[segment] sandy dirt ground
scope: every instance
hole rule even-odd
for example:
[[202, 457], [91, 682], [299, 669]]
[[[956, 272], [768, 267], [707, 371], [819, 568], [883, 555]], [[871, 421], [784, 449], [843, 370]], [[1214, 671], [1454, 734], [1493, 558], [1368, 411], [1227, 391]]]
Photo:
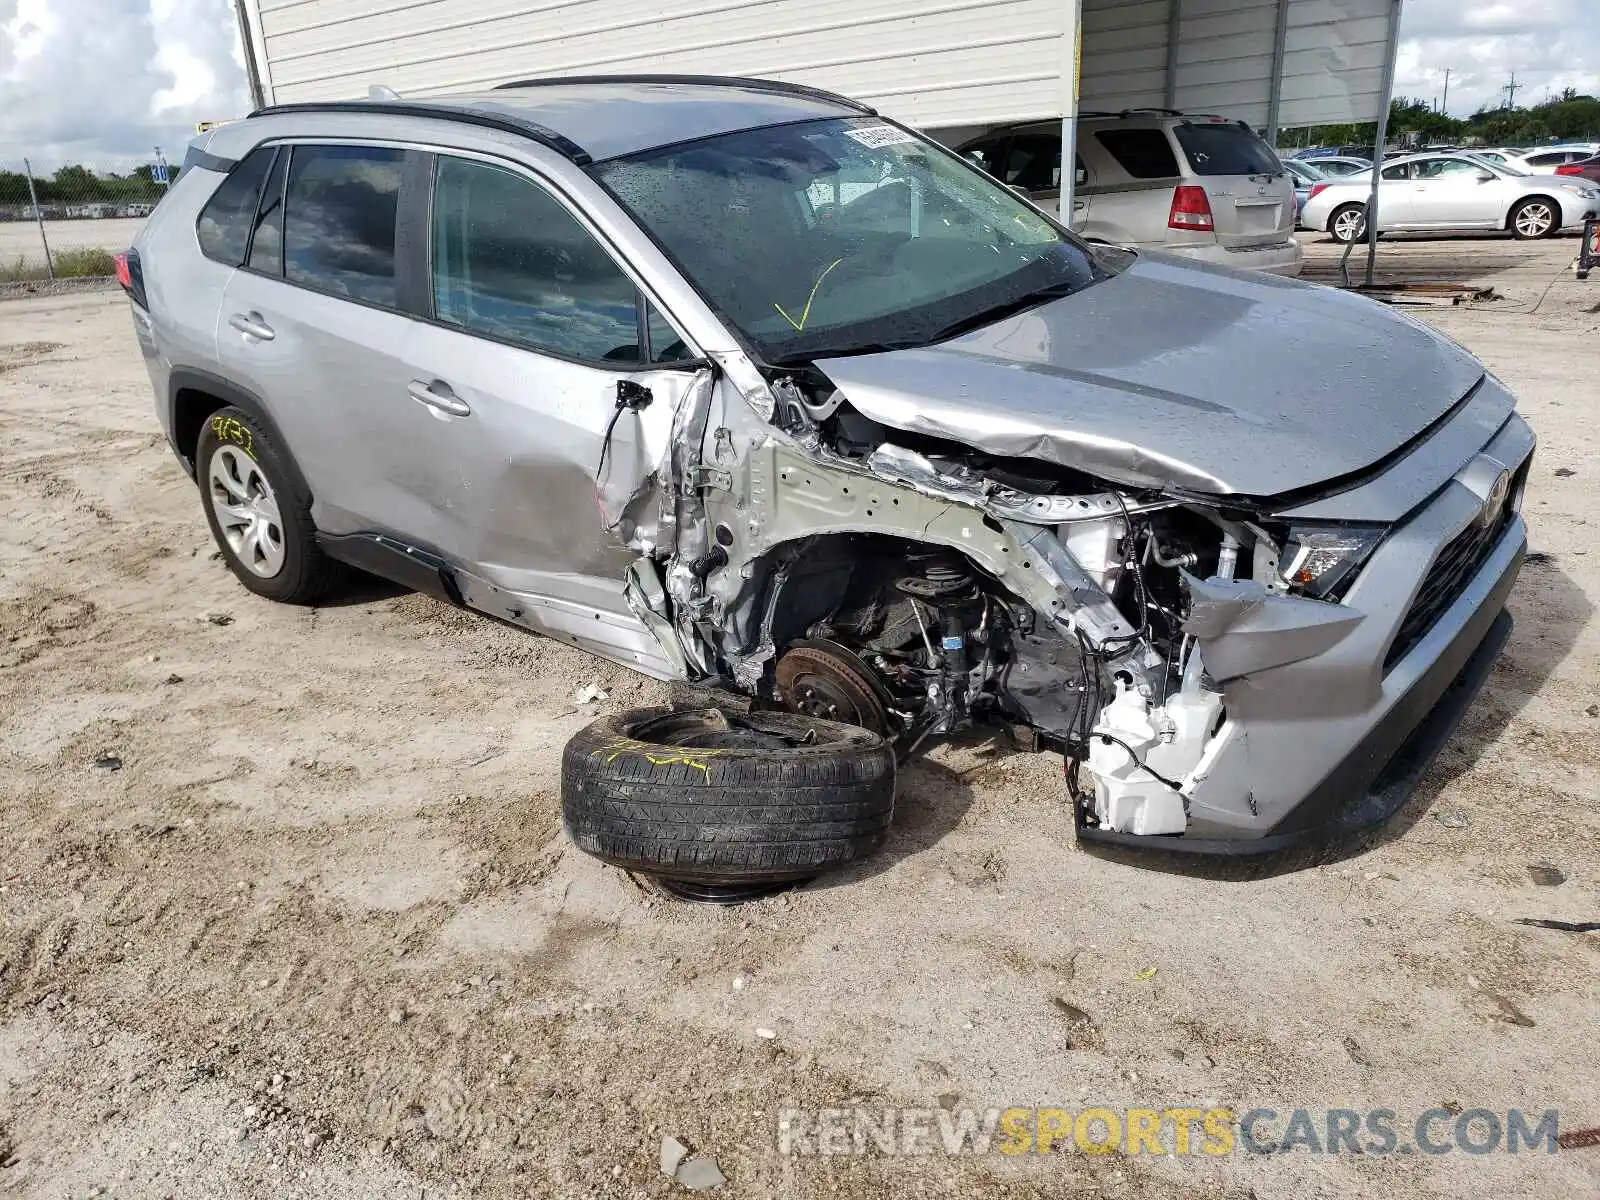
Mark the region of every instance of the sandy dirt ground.
[[[143, 219], [107, 218], [108, 219], [48, 220], [44, 222], [46, 235], [52, 252], [83, 248], [98, 248], [114, 253], [128, 248], [142, 226]], [[44, 257], [37, 224], [33, 222], [0, 221], [0, 265], [13, 265], [20, 258], [27, 262], [43, 263]]]
[[[248, 596], [216, 559], [195, 491], [163, 444], [123, 299], [113, 293], [0, 303], [0, 1193], [26, 1197], [662, 1197], [688, 1193], [657, 1169], [663, 1133], [717, 1160], [732, 1197], [1026, 1196], [1208, 1198], [1584, 1196], [1600, 1191], [1600, 1152], [1183, 1156], [779, 1154], [776, 1119], [783, 1108], [1062, 1106], [1394, 1109], [1405, 1123], [1429, 1108], [1560, 1110], [1563, 1129], [1600, 1126], [1594, 1047], [1600, 1001], [1596, 936], [1527, 927], [1517, 917], [1595, 920], [1600, 879], [1600, 405], [1600, 287], [1561, 274], [1574, 243], [1397, 242], [1417, 273], [1495, 282], [1506, 298], [1479, 308], [1419, 310], [1509, 381], [1543, 440], [1526, 504], [1536, 551], [1513, 596], [1516, 633], [1488, 688], [1412, 803], [1376, 837], [1286, 869], [1161, 871], [1076, 847], [1057, 757], [1012, 754], [979, 738], [936, 748], [902, 773], [893, 837], [876, 859], [804, 890], [740, 908], [701, 908], [656, 899], [566, 845], [559, 828], [558, 765], [562, 742], [600, 710], [660, 698], [661, 687], [571, 650], [376, 584], [319, 610], [278, 607]], [[597, 681], [610, 699], [580, 708], [574, 693]]]

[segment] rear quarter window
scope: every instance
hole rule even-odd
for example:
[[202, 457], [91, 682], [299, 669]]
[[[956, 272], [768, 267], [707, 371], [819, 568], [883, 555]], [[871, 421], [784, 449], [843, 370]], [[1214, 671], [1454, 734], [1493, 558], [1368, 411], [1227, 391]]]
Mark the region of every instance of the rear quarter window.
[[244, 260], [262, 188], [276, 153], [275, 147], [261, 147], [254, 151], [234, 167], [202, 209], [197, 225], [197, 234], [202, 251], [206, 256], [229, 266], [238, 267]]
[[1164, 132], [1159, 129], [1112, 129], [1097, 131], [1094, 136], [1099, 143], [1128, 174], [1136, 179], [1173, 178], [1180, 174], [1176, 157]]
[[1281, 168], [1276, 154], [1253, 132], [1241, 126], [1229, 123], [1203, 124], [1182, 123], [1174, 127], [1174, 133], [1194, 173], [1201, 176], [1228, 176], [1277, 173]]

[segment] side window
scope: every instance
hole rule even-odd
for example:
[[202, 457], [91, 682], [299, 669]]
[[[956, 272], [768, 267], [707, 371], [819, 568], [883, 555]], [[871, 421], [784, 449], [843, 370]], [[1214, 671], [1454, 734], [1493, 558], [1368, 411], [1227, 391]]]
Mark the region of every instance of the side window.
[[471, 160], [439, 156], [433, 208], [433, 291], [436, 317], [442, 322], [535, 349], [583, 360], [640, 363], [639, 291], [605, 250], [565, 208], [541, 188], [513, 172]]
[[1096, 132], [1095, 136], [1100, 144], [1130, 176], [1137, 179], [1170, 178], [1180, 175], [1177, 160], [1165, 133], [1159, 129], [1109, 129]]
[[1406, 180], [1410, 178], [1410, 171], [1409, 164], [1398, 164], [1393, 166], [1387, 167], [1382, 170], [1382, 178], [1389, 181]]
[[1438, 164], [1435, 174], [1439, 176], [1467, 176], [1474, 177], [1485, 169], [1479, 164], [1462, 159], [1437, 160]]
[[283, 274], [283, 198], [286, 172], [291, 150], [287, 146], [280, 148], [262, 191], [259, 208], [254, 220], [254, 224], [246, 266], [250, 269], [277, 276]]
[[236, 165], [202, 209], [197, 225], [198, 238], [202, 251], [206, 256], [230, 266], [238, 266], [244, 261], [252, 223], [255, 216], [262, 187], [276, 153], [276, 147], [260, 147]]
[[1567, 161], [1564, 154], [1539, 154], [1527, 157], [1525, 161], [1529, 166], [1539, 168], [1563, 164]]
[[285, 276], [291, 282], [377, 305], [396, 308], [395, 248], [398, 204], [405, 151], [376, 147], [322, 145], [294, 146], [288, 167], [283, 239]]
[[650, 353], [649, 362], [659, 364], [690, 360], [694, 356], [678, 333], [652, 303], [647, 308], [648, 332]]
[[1006, 161], [1004, 179], [1006, 185], [1020, 187], [1029, 192], [1060, 189], [1061, 138], [1046, 135], [1034, 134], [1013, 137]]
[[993, 139], [968, 147], [962, 151], [962, 156], [992, 176], [998, 177], [1000, 151], [1004, 144], [1004, 139]]

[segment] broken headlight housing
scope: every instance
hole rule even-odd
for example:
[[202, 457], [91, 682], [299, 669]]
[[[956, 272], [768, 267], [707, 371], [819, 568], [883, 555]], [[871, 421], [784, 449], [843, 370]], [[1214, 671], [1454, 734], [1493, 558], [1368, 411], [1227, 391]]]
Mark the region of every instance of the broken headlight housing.
[[1293, 591], [1314, 599], [1335, 601], [1343, 595], [1362, 566], [1383, 537], [1384, 529], [1367, 527], [1292, 526], [1284, 542], [1279, 564], [1280, 575]]

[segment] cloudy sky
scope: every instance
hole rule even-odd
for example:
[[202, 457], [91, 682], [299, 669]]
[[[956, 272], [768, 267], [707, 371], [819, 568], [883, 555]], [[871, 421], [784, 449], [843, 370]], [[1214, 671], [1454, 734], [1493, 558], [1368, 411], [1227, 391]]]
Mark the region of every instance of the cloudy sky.
[[[122, 168], [148, 159], [155, 144], [179, 159], [196, 120], [233, 117], [249, 107], [230, 0], [0, 0], [0, 169], [27, 155], [46, 171], [68, 160]], [[1434, 99], [1443, 93], [1445, 67], [1450, 68], [1449, 109], [1462, 116], [1487, 103], [1498, 103], [1510, 72], [1517, 72], [1520, 101], [1536, 101], [1567, 86], [1600, 94], [1600, 4], [1595, 0], [1405, 0], [1396, 94]]]

